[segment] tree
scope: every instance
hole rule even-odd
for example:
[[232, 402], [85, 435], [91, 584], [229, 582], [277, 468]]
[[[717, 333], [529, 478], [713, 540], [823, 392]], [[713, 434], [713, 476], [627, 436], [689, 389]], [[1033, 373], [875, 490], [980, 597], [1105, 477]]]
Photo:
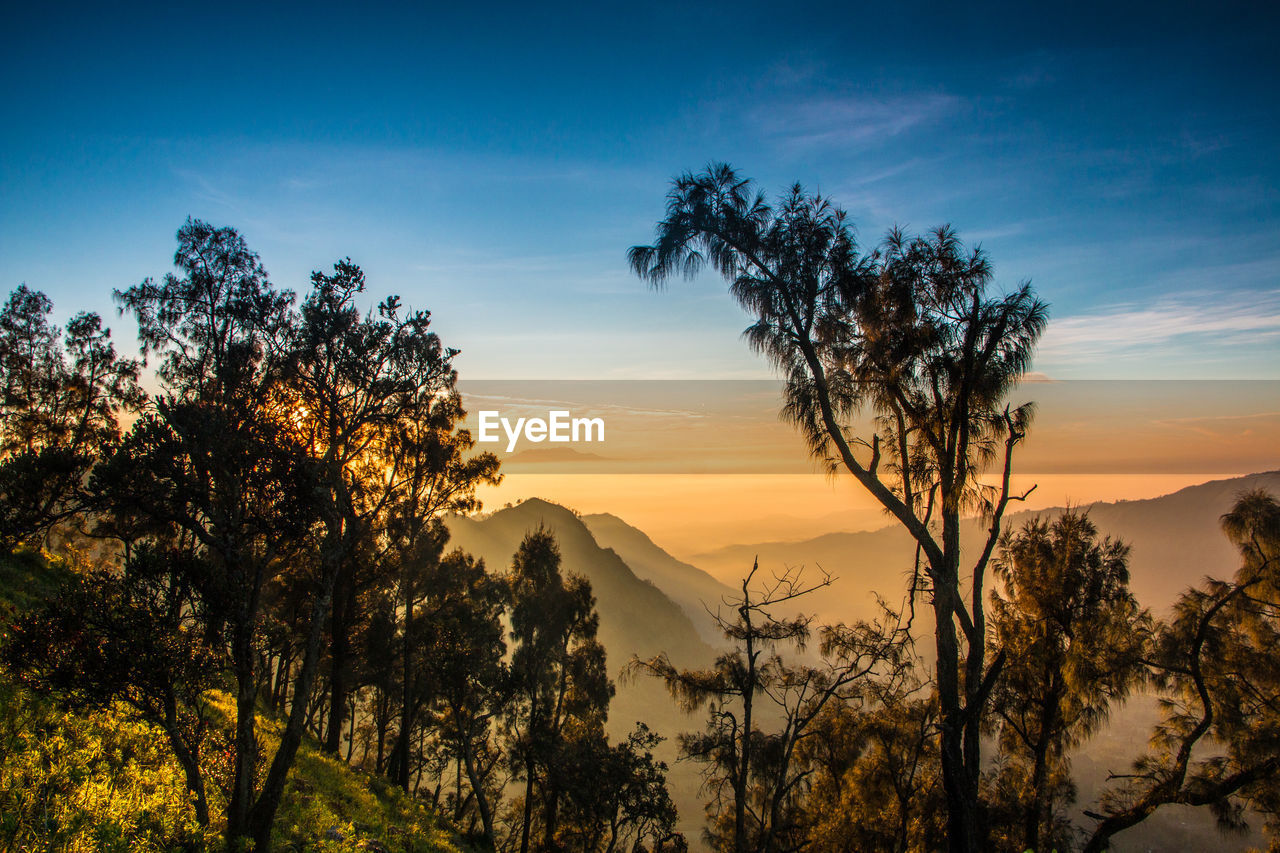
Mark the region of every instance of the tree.
[[611, 746], [602, 734], [570, 741], [557, 757], [566, 783], [566, 801], [561, 833], [563, 849], [609, 853], [618, 849], [633, 851], [645, 849], [645, 841], [652, 842], [652, 849], [682, 849], [683, 837], [673, 831], [677, 813], [666, 787], [666, 765], [655, 758], [652, 751], [663, 739], [638, 722], [625, 741]]
[[188, 578], [203, 603], [204, 630], [212, 641], [225, 642], [235, 683], [234, 763], [225, 832], [232, 847], [249, 838], [260, 851], [268, 849], [272, 821], [304, 730], [306, 705], [318, 668], [321, 632], [337, 577], [316, 572], [310, 589], [309, 630], [290, 714], [260, 791], [254, 791], [258, 757], [255, 718], [259, 687], [259, 649], [265, 591], [287, 566], [295, 568], [313, 558], [303, 544], [315, 518], [316, 471], [279, 406], [278, 386], [292, 294], [273, 289], [259, 260], [235, 231], [189, 220], [179, 231], [174, 264], [182, 275], [168, 274], [160, 283], [150, 279], [116, 296], [125, 308], [136, 314], [143, 354], [160, 356], [157, 374], [165, 393], [152, 399], [113, 457], [95, 472], [95, 487], [116, 519], [140, 519], [144, 535], [171, 525], [197, 544], [200, 570]]
[[[986, 660], [985, 571], [1000, 535], [1003, 515], [1009, 502], [1026, 496], [1010, 492], [1013, 451], [1026, 435], [1031, 408], [1004, 403], [1027, 366], [1046, 321], [1046, 309], [1026, 283], [1004, 296], [989, 297], [992, 269], [980, 250], [967, 251], [949, 227], [915, 239], [894, 230], [877, 252], [861, 256], [844, 212], [797, 185], [773, 208], [727, 165], [674, 180], [654, 245], [633, 247], [628, 254], [632, 270], [658, 288], [675, 275], [694, 276], [708, 263], [730, 283], [730, 292], [756, 320], [745, 332], [750, 343], [773, 362], [787, 380], [783, 414], [800, 429], [815, 456], [834, 470], [848, 470], [914, 538], [934, 609], [941, 738], [940, 753], [952, 850], [973, 853], [980, 848], [979, 797], [983, 708], [1004, 659]], [[960, 547], [961, 516], [967, 510], [980, 510], [990, 524], [978, 556], [965, 563]], [[994, 462], [999, 485], [988, 488], [979, 479]], [[859, 428], [853, 418], [864, 411], [874, 416], [874, 425]]]
[[1171, 621], [1158, 625], [1148, 659], [1161, 696], [1163, 719], [1152, 734], [1152, 749], [1135, 763], [1133, 773], [1114, 775], [1117, 785], [1103, 795], [1100, 812], [1086, 813], [1098, 821], [1084, 848], [1087, 853], [1106, 851], [1115, 835], [1140, 823], [1165, 804], [1210, 806], [1223, 828], [1240, 827], [1246, 802], [1267, 813], [1269, 828], [1275, 834], [1280, 807], [1280, 666], [1275, 651], [1280, 639], [1280, 507], [1273, 496], [1259, 490], [1242, 494], [1221, 521], [1225, 533], [1241, 550], [1242, 564], [1231, 581], [1211, 579], [1180, 597]]
[[[800, 761], [827, 707], [840, 702], [864, 680], [876, 676], [894, 680], [910, 669], [909, 641], [893, 613], [880, 622], [823, 628], [821, 649], [827, 665], [818, 667], [786, 663], [776, 649], [786, 643], [803, 651], [810, 638], [812, 618], [801, 615], [780, 619], [776, 610], [831, 583], [827, 577], [815, 585], [803, 585], [798, 570], [788, 570], [754, 591], [756, 564], [741, 583], [741, 597], [727, 603], [735, 618], [716, 615], [716, 621], [733, 648], [719, 656], [710, 670], [681, 670], [663, 654], [649, 660], [632, 659], [628, 672], [644, 672], [661, 678], [686, 713], [708, 707], [708, 719], [703, 733], [680, 735], [681, 754], [706, 765], [705, 776], [714, 796], [708, 809], [713, 819], [707, 835], [717, 848], [740, 853], [793, 849], [803, 843], [802, 809], [809, 770]], [[767, 732], [759, 723], [760, 719], [780, 720], [780, 728]]]
[[409, 741], [418, 709], [415, 668], [414, 611], [422, 597], [427, 594], [449, 534], [439, 519], [445, 512], [466, 512], [480, 508], [474, 492], [479, 484], [499, 484], [498, 460], [491, 452], [468, 455], [475, 445], [468, 430], [458, 428], [465, 415], [452, 373], [446, 390], [420, 386], [408, 400], [390, 442], [389, 456], [393, 461], [396, 487], [385, 516], [385, 538], [389, 564], [393, 566], [396, 604], [404, 619], [401, 635], [402, 696], [398, 737], [391, 761], [399, 784], [407, 790]]
[[143, 397], [137, 382], [140, 363], [118, 357], [97, 314], [79, 313], [67, 325], [65, 332], [47, 322], [53, 306], [48, 297], [23, 285], [13, 292], [0, 313], [0, 551], [7, 552], [23, 540], [48, 533], [49, 529], [85, 508], [84, 481], [93, 464], [119, 436], [117, 411], [136, 408]]
[[599, 620], [589, 582], [579, 576], [563, 577], [560, 571], [560, 551], [553, 535], [543, 528], [528, 533], [514, 556], [509, 578], [511, 593], [511, 672], [512, 704], [508, 713], [510, 763], [524, 781], [519, 850], [528, 853], [535, 820], [534, 803], [538, 800], [543, 850], [557, 850], [560, 812], [569, 783], [566, 763], [558, 760], [573, 744], [601, 736], [613, 687], [606, 673], [604, 648], [596, 638]]
[[507, 698], [508, 673], [504, 660], [506, 650], [501, 619], [507, 598], [506, 583], [486, 572], [483, 563], [458, 550], [435, 564], [439, 567], [428, 587], [431, 600], [425, 613], [415, 618], [422, 622], [420, 656], [434, 692], [435, 720], [447, 747], [462, 764], [481, 819], [485, 841], [491, 849], [496, 842], [491, 776], [498, 758], [489, 747], [492, 722], [503, 712]]
[[996, 734], [1003, 756], [1000, 772], [1011, 780], [999, 787], [1012, 793], [1016, 822], [1006, 843], [1011, 850], [1065, 849], [1070, 842], [1068, 827], [1054, 816], [1071, 800], [1053, 794], [1072, 794], [1067, 750], [1080, 744], [1104, 723], [1114, 702], [1123, 699], [1144, 674], [1142, 663], [1152, 619], [1128, 591], [1127, 546], [1111, 537], [1099, 542], [1096, 529], [1085, 514], [1070, 509], [1051, 522], [1038, 518], [1027, 521], [1017, 534], [1004, 536], [993, 569], [1004, 590], [991, 592], [994, 646], [1007, 657], [992, 695]]
[[370, 617], [366, 620], [357, 643], [357, 655], [363, 662], [365, 670], [364, 686], [368, 687], [369, 698], [365, 705], [365, 720], [357, 729], [357, 735], [364, 743], [364, 751], [358, 764], [367, 768], [368, 749], [374, 748], [373, 771], [381, 775], [385, 770], [389, 732], [394, 722], [401, 670], [398, 654], [403, 642], [397, 635], [400, 624], [394, 594], [390, 591], [382, 591], [370, 607]]
[[[362, 315], [354, 300], [365, 291], [365, 273], [348, 259], [335, 263], [333, 274], [312, 273], [312, 287], [292, 328], [280, 391], [284, 406], [293, 414], [299, 441], [310, 451], [320, 480], [317, 509], [323, 532], [318, 549], [322, 577], [335, 576], [329, 622], [329, 706], [326, 751], [338, 752], [349, 695], [350, 639], [358, 619], [361, 593], [379, 581], [378, 572], [387, 562], [379, 559], [373, 544], [395, 503], [410, 500], [415, 517], [424, 522], [445, 511], [472, 509], [475, 489], [480, 482], [497, 483], [497, 458], [485, 453], [468, 463], [463, 457], [473, 446], [467, 434], [456, 427], [462, 416], [452, 361], [457, 351], [443, 347], [425, 310], [401, 314], [398, 297], [392, 296], [380, 303], [375, 314]], [[406, 440], [408, 434], [421, 435], [417, 444]]]
[[894, 678], [874, 678], [863, 680], [852, 694], [828, 705], [815, 723], [815, 736], [808, 741], [801, 758], [812, 779], [805, 804], [806, 849], [821, 853], [843, 853], [850, 850], [901, 853], [916, 850], [937, 850], [945, 846], [945, 808], [937, 762], [937, 701], [931, 687], [910, 670]]

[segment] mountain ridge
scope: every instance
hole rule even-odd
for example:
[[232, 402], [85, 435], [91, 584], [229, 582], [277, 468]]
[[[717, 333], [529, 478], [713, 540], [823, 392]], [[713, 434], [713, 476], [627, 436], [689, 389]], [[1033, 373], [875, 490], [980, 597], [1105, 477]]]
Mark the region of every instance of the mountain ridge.
[[[640, 529], [607, 512], [580, 516], [558, 504], [536, 498], [477, 519], [457, 517], [450, 520], [454, 544], [485, 558], [492, 570], [504, 570], [525, 531], [540, 524], [554, 530], [561, 542], [565, 570], [587, 575], [597, 593], [603, 639], [613, 672], [626, 657], [676, 649], [680, 666], [706, 666], [714, 652], [711, 622], [699, 623], [697, 609], [710, 598], [734, 594], [729, 580], [738, 580], [758, 554], [762, 571], [817, 563], [838, 579], [813, 601], [820, 622], [850, 621], [876, 614], [875, 591], [886, 594], [891, 602], [904, 598], [914, 556], [914, 542], [894, 524], [868, 531], [834, 532], [806, 539], [730, 545], [682, 560], [670, 554]], [[1181, 591], [1207, 575], [1228, 576], [1235, 571], [1239, 556], [1219, 528], [1219, 518], [1241, 491], [1261, 487], [1280, 495], [1280, 470], [1215, 479], [1150, 499], [1089, 502], [1073, 507], [1087, 511], [1102, 535], [1116, 536], [1131, 546], [1131, 585], [1140, 602], [1160, 614]], [[1139, 693], [1117, 708], [1105, 729], [1072, 754], [1080, 797], [1071, 814], [1085, 826], [1084, 810], [1092, 806], [1112, 771], [1123, 771], [1136, 756], [1157, 714], [1154, 697]], [[650, 678], [621, 683], [610, 716], [610, 733], [617, 738], [640, 718], [667, 737], [699, 728], [699, 720], [679, 713], [661, 685]], [[1205, 810], [1165, 809], [1127, 836], [1116, 838], [1115, 850], [1177, 851], [1189, 841], [1206, 849], [1225, 843]], [[698, 850], [702, 820], [697, 769], [684, 762], [676, 765], [673, 739], [666, 741], [660, 755], [671, 767], [671, 790], [681, 812], [680, 827]], [[1015, 529], [1034, 517], [1055, 517], [1067, 507], [1012, 512], [1005, 520]], [[932, 627], [929, 609], [917, 604], [916, 632], [927, 651]], [[964, 548], [975, 548], [983, 533], [972, 519], [965, 526]], [[642, 616], [638, 626], [630, 615], [651, 607], [661, 614], [656, 622]]]
[[724, 638], [712, 615], [717, 606], [734, 595], [734, 589], [693, 565], [676, 558], [656, 544], [644, 531], [609, 513], [582, 515], [582, 521], [600, 544], [618, 554], [637, 576], [654, 584], [684, 610], [705, 642], [714, 647], [724, 644]]
[[[1150, 499], [1089, 502], [1074, 508], [1086, 511], [1102, 535], [1116, 536], [1130, 546], [1131, 587], [1141, 603], [1159, 611], [1170, 606], [1179, 593], [1208, 575], [1229, 575], [1236, 569], [1236, 551], [1221, 533], [1217, 522], [1241, 491], [1262, 487], [1280, 496], [1280, 471], [1267, 471], [1238, 477], [1212, 480]], [[734, 576], [757, 555], [762, 566], [817, 565], [838, 577], [821, 615], [848, 619], [851, 610], [858, 618], [868, 612], [869, 594], [874, 590], [893, 598], [904, 591], [914, 563], [914, 542], [906, 531], [893, 524], [873, 530], [829, 533], [803, 540], [788, 540], [731, 545], [693, 555], [690, 562], [722, 581]], [[1053, 518], [1067, 508], [1059, 506], [1036, 510], [1024, 510], [1005, 516], [1008, 529], [1016, 529], [1034, 517]], [[979, 546], [984, 534], [975, 518], [965, 520], [961, 544], [968, 553]]]

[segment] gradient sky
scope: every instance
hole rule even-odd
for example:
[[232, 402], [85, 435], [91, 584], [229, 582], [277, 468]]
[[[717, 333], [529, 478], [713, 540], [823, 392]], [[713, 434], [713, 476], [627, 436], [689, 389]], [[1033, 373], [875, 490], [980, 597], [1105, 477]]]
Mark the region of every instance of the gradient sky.
[[618, 4], [596, 2], [575, 7], [522, 4], [236, 6], [232, 4], [19, 4], [6, 14], [0, 141], [0, 283], [6, 291], [24, 282], [53, 296], [60, 318], [85, 308], [109, 314], [118, 340], [133, 342], [131, 320], [115, 317], [109, 291], [168, 271], [177, 229], [188, 215], [240, 229], [280, 285], [302, 290], [309, 272], [347, 255], [366, 268], [374, 296], [396, 291], [411, 305], [430, 309], [465, 378], [740, 377], [769, 375], [738, 337], [747, 320], [712, 277], [656, 295], [627, 272], [625, 249], [649, 240], [672, 175], [725, 159], [775, 193], [797, 179], [848, 208], [865, 244], [875, 244], [893, 223], [920, 230], [948, 221], [987, 249], [1004, 284], [1031, 278], [1054, 312], [1035, 369], [1060, 378], [1280, 378], [1280, 130], [1277, 14], [1270, 4], [1012, 4], [977, 10], [962, 4]]

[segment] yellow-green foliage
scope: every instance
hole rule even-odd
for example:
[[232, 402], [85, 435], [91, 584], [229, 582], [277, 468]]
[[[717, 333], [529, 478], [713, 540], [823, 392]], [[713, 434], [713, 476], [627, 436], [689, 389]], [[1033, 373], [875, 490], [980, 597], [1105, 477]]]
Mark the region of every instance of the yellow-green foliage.
[[0, 849], [19, 851], [129, 851], [202, 850], [212, 846], [195, 821], [182, 775], [168, 754], [165, 741], [149, 726], [132, 722], [111, 709], [66, 715], [46, 702], [5, 680], [0, 681]]
[[[22, 853], [48, 852], [183, 851], [210, 853], [224, 849], [219, 826], [224, 806], [215, 781], [217, 756], [207, 753], [206, 783], [215, 826], [204, 831], [198, 826], [183, 775], [162, 732], [148, 724], [136, 721], [124, 707], [68, 712], [16, 684], [0, 669], [0, 850]], [[448, 824], [392, 786], [322, 754], [309, 738], [301, 746], [275, 823], [274, 850], [430, 853], [461, 853], [466, 850]], [[25, 609], [50, 592], [67, 569], [29, 552], [0, 558], [0, 632], [14, 611]], [[281, 723], [260, 715], [258, 722], [259, 739], [269, 760], [276, 750]], [[209, 694], [215, 725], [228, 729], [233, 718], [232, 702], [225, 694]]]
[[[277, 850], [317, 851], [365, 851], [382, 849], [407, 853], [461, 853], [469, 848], [460, 845], [455, 832], [434, 814], [379, 777], [359, 771], [321, 752], [312, 738], [303, 739], [274, 825], [273, 848]], [[259, 741], [267, 758], [275, 754], [283, 722], [259, 715], [257, 727]], [[228, 726], [234, 714], [232, 698], [223, 693], [210, 693], [210, 707]]]
[[[212, 851], [222, 849], [217, 827], [203, 833], [196, 822], [181, 771], [169, 753], [163, 735], [151, 726], [130, 720], [125, 712], [113, 709], [65, 713], [0, 676], [0, 851]], [[302, 744], [276, 822], [273, 849], [338, 853], [384, 849], [409, 853], [462, 853], [455, 833], [427, 809], [381, 779], [359, 772], [320, 752], [312, 741]], [[274, 753], [280, 724], [260, 717], [260, 729], [267, 755]], [[215, 707], [229, 704], [224, 696], [214, 696]]]

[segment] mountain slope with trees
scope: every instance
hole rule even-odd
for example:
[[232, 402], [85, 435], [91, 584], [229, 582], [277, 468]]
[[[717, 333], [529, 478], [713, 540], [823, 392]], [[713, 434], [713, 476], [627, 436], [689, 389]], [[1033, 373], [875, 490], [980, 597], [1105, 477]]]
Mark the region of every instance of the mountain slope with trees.
[[[118, 704], [66, 708], [32, 692], [0, 670], [0, 739], [6, 745], [0, 775], [0, 838], [5, 849], [58, 849], [215, 851], [223, 848], [217, 834], [199, 825], [191, 811], [183, 771], [154, 729]], [[307, 735], [303, 740], [278, 811], [279, 843], [298, 849], [363, 850], [380, 848], [429, 853], [469, 853], [472, 849], [445, 820], [386, 781], [323, 754], [319, 740]], [[75, 574], [66, 562], [23, 549], [0, 559], [0, 631], [7, 633], [12, 620], [52, 594]], [[226, 744], [234, 711], [230, 697], [223, 693], [212, 702], [219, 739]], [[271, 747], [278, 740], [281, 720], [260, 714], [257, 724]], [[230, 765], [211, 775], [229, 782]]]
[[598, 543], [584, 521], [567, 508], [535, 497], [480, 519], [454, 515], [447, 521], [451, 534], [451, 544], [486, 560], [490, 566], [505, 566], [526, 532], [541, 526], [555, 533], [563, 556], [564, 571], [585, 576], [591, 583], [601, 617], [600, 637], [611, 654], [611, 670], [617, 670], [630, 654], [655, 654], [666, 652], [678, 660], [691, 665], [711, 659], [712, 651], [700, 637], [685, 612], [655, 584], [641, 579], [620, 555]]
[[671, 704], [661, 685], [649, 679], [618, 680], [619, 673], [632, 655], [648, 657], [666, 653], [683, 666], [705, 666], [715, 657], [712, 648], [706, 644], [684, 610], [655, 585], [639, 578], [617, 553], [600, 545], [582, 520], [568, 508], [540, 499], [531, 499], [481, 518], [454, 516], [448, 520], [452, 544], [482, 558], [491, 567], [504, 569], [527, 531], [543, 528], [557, 536], [566, 575], [580, 575], [590, 582], [600, 616], [599, 637], [606, 652], [609, 676], [619, 682], [610, 708], [606, 729], [612, 738], [625, 738], [638, 720], [666, 739], [654, 752], [669, 764], [668, 786], [679, 813], [678, 829], [696, 843], [701, 825], [700, 778], [696, 769], [684, 762], [676, 763], [675, 736], [695, 723]]

